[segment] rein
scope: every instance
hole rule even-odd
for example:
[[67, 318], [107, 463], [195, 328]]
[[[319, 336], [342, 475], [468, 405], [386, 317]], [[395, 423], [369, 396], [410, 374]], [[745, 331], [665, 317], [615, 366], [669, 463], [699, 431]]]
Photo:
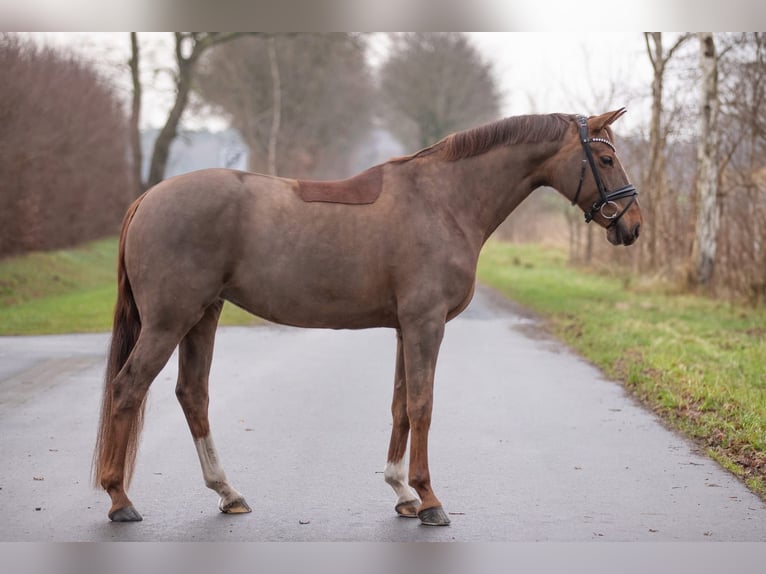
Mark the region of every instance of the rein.
[[[589, 223], [597, 212], [610, 222], [607, 228], [613, 227], [637, 199], [637, 190], [632, 184], [628, 184], [612, 192], [608, 192], [597, 170], [590, 143], [597, 142], [607, 145], [616, 153], [614, 145], [606, 139], [600, 138], [590, 138], [588, 133], [587, 118], [579, 114], [576, 119], [578, 127], [580, 141], [583, 147], [584, 155], [577, 191], [571, 205], [577, 204], [584, 180], [586, 171], [586, 166], [589, 165], [598, 189], [599, 199], [594, 203], [589, 212], [584, 212], [585, 222]], [[622, 199], [630, 196], [630, 200], [622, 210], [615, 200]], [[605, 213], [604, 208], [611, 205], [612, 212]]]

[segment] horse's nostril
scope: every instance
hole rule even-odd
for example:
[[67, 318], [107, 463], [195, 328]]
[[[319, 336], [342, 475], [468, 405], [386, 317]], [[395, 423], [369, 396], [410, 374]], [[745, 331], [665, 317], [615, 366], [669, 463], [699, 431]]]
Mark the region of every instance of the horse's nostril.
[[636, 224], [633, 231], [634, 238], [638, 239], [640, 232], [640, 224]]

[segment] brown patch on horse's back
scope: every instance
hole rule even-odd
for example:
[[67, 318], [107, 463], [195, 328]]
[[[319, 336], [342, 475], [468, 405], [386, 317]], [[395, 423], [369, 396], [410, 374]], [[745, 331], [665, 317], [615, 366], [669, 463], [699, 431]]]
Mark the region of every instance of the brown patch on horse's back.
[[299, 180], [295, 189], [300, 198], [306, 202], [319, 202], [349, 204], [370, 204], [375, 202], [381, 194], [383, 178], [383, 167], [378, 165], [348, 179], [331, 181]]

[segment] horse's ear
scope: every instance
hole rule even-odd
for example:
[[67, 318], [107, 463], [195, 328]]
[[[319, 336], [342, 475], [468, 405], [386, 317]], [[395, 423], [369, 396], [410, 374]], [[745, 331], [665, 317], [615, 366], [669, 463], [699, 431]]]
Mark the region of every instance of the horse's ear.
[[627, 108], [623, 107], [613, 111], [597, 116], [591, 118], [591, 128], [597, 132], [602, 130], [606, 127], [610, 125], [628, 111]]

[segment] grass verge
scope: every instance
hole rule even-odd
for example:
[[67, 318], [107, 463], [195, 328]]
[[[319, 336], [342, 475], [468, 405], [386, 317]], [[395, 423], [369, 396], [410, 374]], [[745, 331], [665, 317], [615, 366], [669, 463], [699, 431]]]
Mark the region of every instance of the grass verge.
[[[29, 254], [0, 261], [0, 335], [29, 335], [110, 331], [113, 311], [116, 298], [116, 277], [117, 239], [111, 238], [90, 243], [74, 249]], [[259, 324], [260, 320], [227, 302], [219, 324], [226, 325], [246, 325]]]
[[739, 306], [697, 296], [673, 294], [656, 287], [635, 286], [629, 277], [586, 270], [568, 265], [565, 250], [534, 245], [508, 244], [491, 241], [486, 245], [479, 263], [479, 279], [543, 316], [555, 334], [614, 379], [620, 382], [672, 426], [696, 441], [723, 466], [742, 478], [754, 492], [766, 501], [766, 314], [766, 310]]

